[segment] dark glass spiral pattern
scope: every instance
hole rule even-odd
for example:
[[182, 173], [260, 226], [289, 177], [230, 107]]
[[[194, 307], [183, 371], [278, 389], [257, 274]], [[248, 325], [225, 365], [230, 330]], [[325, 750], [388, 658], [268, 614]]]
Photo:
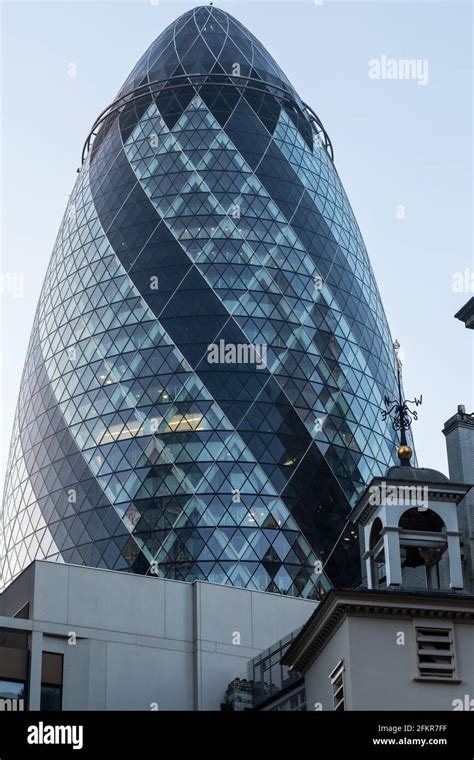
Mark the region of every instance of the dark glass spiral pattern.
[[[350, 521], [351, 508], [366, 483], [394, 463], [395, 435], [380, 415], [384, 394], [396, 394], [391, 340], [377, 287], [357, 223], [315, 121], [269, 53], [236, 19], [213, 7], [200, 7], [181, 16], [159, 36], [135, 67], [114, 105], [97, 127], [62, 221], [40, 298], [25, 365], [13, 431], [3, 508], [2, 581], [4, 586], [36, 557], [189, 581], [200, 580], [317, 599], [331, 584], [352, 583], [358, 578], [357, 542]], [[208, 347], [221, 341], [236, 346], [261, 344], [267, 348], [266, 364], [209, 362]]]

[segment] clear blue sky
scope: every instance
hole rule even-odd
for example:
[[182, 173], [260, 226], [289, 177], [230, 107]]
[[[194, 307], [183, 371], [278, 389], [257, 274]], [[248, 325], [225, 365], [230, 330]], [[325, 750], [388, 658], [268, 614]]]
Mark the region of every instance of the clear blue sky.
[[[415, 432], [419, 463], [447, 471], [442, 425], [461, 402], [473, 412], [473, 334], [452, 316], [474, 293], [452, 291], [453, 273], [474, 269], [472, 254], [472, 7], [469, 1], [429, 2], [342, 2], [336, 1], [242, 2], [215, 2], [216, 6], [232, 13], [256, 35], [271, 52], [303, 98], [319, 114], [333, 142], [336, 165], [355, 212], [372, 261], [393, 336], [399, 338], [404, 350], [404, 381], [408, 396], [423, 394], [423, 404]], [[95, 116], [112, 100], [126, 76], [148, 45], [175, 17], [198, 4], [173, 0], [122, 2], [15, 2], [2, 2], [3, 30], [2, 79], [2, 273], [24, 273], [24, 297], [0, 292], [2, 311], [2, 482], [22, 368], [39, 293], [57, 231], [79, 167], [82, 145]], [[428, 83], [422, 87], [412, 80], [376, 80], [369, 78], [369, 61], [385, 56], [396, 59], [410, 58], [428, 60]], [[397, 206], [403, 205], [405, 218], [397, 219]], [[70, 63], [76, 66], [76, 77], [69, 77]]]

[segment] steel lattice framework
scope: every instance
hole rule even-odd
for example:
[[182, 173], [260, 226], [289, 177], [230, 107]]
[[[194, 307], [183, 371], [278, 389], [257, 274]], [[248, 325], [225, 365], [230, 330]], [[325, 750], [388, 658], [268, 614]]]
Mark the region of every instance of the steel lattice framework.
[[[59, 231], [37, 309], [22, 380], [11, 445], [2, 518], [2, 580], [5, 585], [36, 557], [193, 581], [197, 579], [314, 598], [334, 583], [352, 583], [358, 574], [355, 534], [350, 525], [351, 508], [365, 484], [395, 462], [396, 434], [378, 414], [385, 395], [397, 394], [390, 334], [363, 240], [334, 166], [331, 142], [318, 117], [306, 106], [267, 51], [238, 21], [214, 7], [200, 7], [181, 16], [159, 36], [140, 60], [113, 103], [97, 120], [84, 147], [83, 162]], [[266, 365], [208, 363], [209, 346], [218, 343], [266, 346]]]

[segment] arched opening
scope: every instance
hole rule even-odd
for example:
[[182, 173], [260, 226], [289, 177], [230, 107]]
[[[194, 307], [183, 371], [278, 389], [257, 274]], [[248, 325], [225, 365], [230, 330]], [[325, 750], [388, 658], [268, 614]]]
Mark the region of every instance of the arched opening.
[[372, 588], [386, 588], [386, 570], [384, 545], [382, 533], [383, 529], [382, 521], [377, 517], [374, 521], [371, 528], [369, 544], [369, 550], [371, 554], [371, 564]]
[[449, 563], [447, 550], [447, 541], [444, 523], [440, 516], [430, 509], [409, 508], [401, 517], [399, 521], [400, 535], [400, 553], [402, 572], [402, 585], [409, 588], [420, 588], [445, 589], [449, 588]]
[[440, 516], [430, 509], [422, 510], [415, 508], [411, 508], [404, 512], [399, 521], [399, 527], [403, 529], [420, 531], [441, 532], [445, 530], [444, 524]]
[[383, 526], [381, 520], [377, 517], [374, 521], [371, 529], [370, 536], [369, 549], [372, 551], [381, 538], [381, 534]]

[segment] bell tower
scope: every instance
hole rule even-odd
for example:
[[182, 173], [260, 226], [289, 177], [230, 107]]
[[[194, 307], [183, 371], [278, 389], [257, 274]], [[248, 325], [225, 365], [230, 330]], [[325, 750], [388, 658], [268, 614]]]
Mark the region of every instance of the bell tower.
[[464, 585], [463, 578], [461, 548], [461, 534], [458, 523], [457, 506], [469, 489], [465, 484], [452, 484], [442, 473], [426, 468], [409, 468], [399, 466], [388, 469], [385, 478], [374, 478], [359, 501], [354, 513], [354, 522], [360, 527], [363, 569], [369, 589], [386, 588], [414, 588], [463, 590]]
[[417, 420], [417, 412], [408, 405], [420, 405], [422, 398], [409, 401], [402, 399], [400, 344], [396, 340], [394, 344], [398, 385], [398, 399], [385, 398], [386, 409], [382, 413], [383, 419], [390, 417], [395, 430], [400, 431], [400, 445], [397, 452], [400, 465], [389, 468], [384, 477], [374, 478], [359, 499], [353, 514], [353, 522], [359, 526], [363, 575], [369, 589], [388, 588], [447, 589], [460, 590], [464, 588], [460, 530], [458, 520], [457, 507], [471, 487], [461, 483], [452, 483], [443, 473], [428, 468], [412, 467], [411, 460], [413, 453], [407, 441], [407, 434], [413, 419]]

